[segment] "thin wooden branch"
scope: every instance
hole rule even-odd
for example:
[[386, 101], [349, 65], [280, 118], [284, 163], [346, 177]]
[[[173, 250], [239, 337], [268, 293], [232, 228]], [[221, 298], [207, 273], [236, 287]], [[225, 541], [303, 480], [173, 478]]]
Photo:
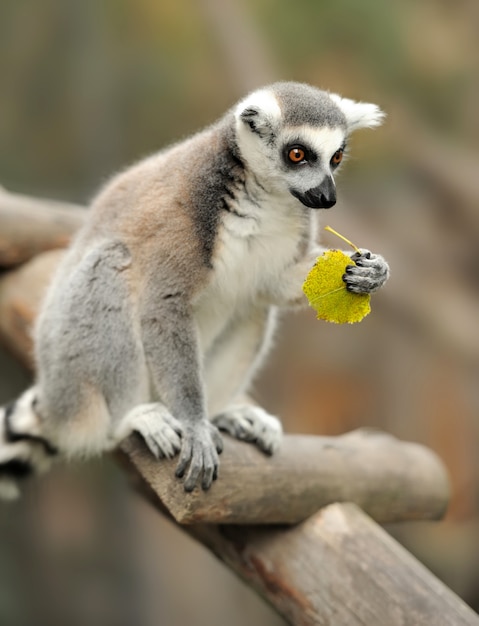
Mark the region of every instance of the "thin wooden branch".
[[438, 519], [444, 514], [449, 496], [448, 478], [441, 462], [430, 450], [417, 444], [401, 442], [393, 437], [377, 431], [358, 430], [339, 437], [324, 437], [297, 435], [285, 435], [281, 449], [272, 457], [267, 457], [252, 445], [225, 438], [225, 450], [221, 458], [220, 477], [208, 493], [198, 490], [186, 495], [182, 483], [173, 477], [176, 460], [157, 462], [139, 440], [130, 439], [123, 447], [136, 470], [158, 496], [178, 523], [187, 524], [202, 522], [228, 524], [288, 524], [302, 521], [327, 504], [346, 501], [354, 502], [380, 523], [424, 519]]
[[65, 247], [69, 242], [71, 237], [78, 229], [85, 220], [85, 209], [74, 204], [62, 203], [50, 200], [42, 200], [8, 192], [0, 186], [0, 267], [11, 267], [27, 261], [39, 253], [48, 250]]
[[42, 298], [49, 281], [64, 251], [60, 249], [42, 253], [18, 268], [6, 273], [0, 280], [0, 340], [28, 369], [33, 369], [32, 348], [32, 327]]

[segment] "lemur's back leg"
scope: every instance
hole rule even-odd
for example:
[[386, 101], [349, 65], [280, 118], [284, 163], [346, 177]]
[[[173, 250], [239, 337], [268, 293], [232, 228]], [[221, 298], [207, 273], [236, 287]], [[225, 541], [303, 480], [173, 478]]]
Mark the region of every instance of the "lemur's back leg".
[[280, 420], [253, 403], [244, 396], [243, 392], [261, 364], [270, 346], [275, 324], [275, 311], [258, 308], [256, 312], [246, 318], [239, 318], [232, 323], [224, 337], [220, 337], [215, 344], [213, 353], [207, 357], [205, 375], [209, 392], [211, 396], [212, 423], [235, 438], [254, 443], [266, 453], [272, 454], [279, 448], [282, 436], [282, 428]]
[[4, 495], [14, 495], [17, 478], [48, 465], [50, 453], [58, 450], [58, 456], [72, 457], [89, 455], [111, 449], [122, 438], [135, 431], [140, 433], [156, 456], [171, 456], [179, 450], [180, 427], [161, 404], [145, 405], [149, 400], [148, 374], [141, 340], [134, 327], [131, 295], [128, 290], [128, 272], [131, 262], [128, 249], [118, 241], [98, 246], [71, 268], [62, 268], [61, 281], [53, 284], [37, 327], [36, 338], [36, 354], [38, 366], [37, 384], [8, 409], [1, 409], [0, 470]]
[[[41, 399], [42, 409], [55, 419], [65, 421], [65, 416], [69, 415], [70, 425], [62, 440], [64, 447], [73, 450], [77, 444], [86, 449], [90, 446], [99, 451], [112, 448], [132, 432], [140, 433], [155, 457], [169, 457], [179, 451], [180, 425], [160, 402], [150, 403], [149, 375], [131, 289], [137, 279], [129, 249], [122, 242], [108, 242], [89, 252], [68, 279], [68, 289], [65, 289], [65, 277], [60, 285], [57, 302], [49, 308], [62, 311], [68, 327], [61, 329], [61, 321], [46, 317], [38, 330], [39, 371], [43, 394]], [[51, 355], [58, 343], [63, 341], [63, 333], [66, 337], [57, 364], [52, 361]], [[59, 376], [66, 366], [66, 376]]]

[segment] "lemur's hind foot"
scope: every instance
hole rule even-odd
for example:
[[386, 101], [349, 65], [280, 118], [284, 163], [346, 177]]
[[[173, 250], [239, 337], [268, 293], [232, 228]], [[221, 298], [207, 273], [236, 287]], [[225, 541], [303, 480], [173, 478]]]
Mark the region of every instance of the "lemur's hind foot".
[[254, 443], [264, 452], [271, 455], [279, 449], [282, 437], [282, 429], [281, 422], [275, 417], [271, 415], [261, 408], [253, 405], [244, 404], [232, 406], [226, 411], [214, 417], [212, 421], [219, 429], [229, 433], [229, 434], [238, 439]]
[[19, 486], [23, 480], [34, 474], [40, 473], [48, 469], [57, 453], [56, 448], [46, 439], [40, 435], [38, 418], [35, 412], [36, 392], [34, 387], [24, 393], [19, 399], [5, 407], [0, 407], [0, 499], [13, 499], [21, 495]]

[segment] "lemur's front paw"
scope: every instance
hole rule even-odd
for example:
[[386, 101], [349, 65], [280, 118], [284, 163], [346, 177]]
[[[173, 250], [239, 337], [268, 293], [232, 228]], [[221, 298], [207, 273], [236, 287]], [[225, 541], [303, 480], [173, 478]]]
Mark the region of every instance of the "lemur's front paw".
[[271, 415], [261, 408], [253, 405], [238, 405], [232, 407], [225, 412], [215, 416], [212, 420], [218, 427], [238, 439], [255, 443], [263, 451], [269, 454], [273, 454], [279, 447], [282, 436], [282, 427], [280, 421], [275, 417]]
[[357, 265], [349, 265], [346, 269], [343, 279], [346, 285], [347, 290], [353, 293], [371, 293], [377, 290], [385, 283], [389, 276], [389, 266], [385, 260], [381, 255], [374, 254], [367, 250], [361, 248], [360, 252], [355, 253], [350, 257]]
[[137, 406], [131, 411], [127, 415], [124, 422], [121, 427], [122, 432], [117, 437], [121, 439], [131, 433], [131, 431], [139, 433], [144, 440], [151, 452], [157, 459], [166, 458], [172, 458], [180, 451], [181, 445], [182, 426], [180, 422], [171, 415], [164, 405], [160, 403], [151, 403]]
[[201, 485], [204, 490], [209, 489], [213, 481], [217, 479], [219, 462], [218, 455], [223, 451], [223, 442], [217, 428], [207, 420], [203, 420], [196, 423], [185, 425], [182, 437], [182, 447], [179, 462], [176, 469], [176, 476], [182, 478], [186, 474], [184, 485], [185, 491], [190, 492], [194, 489], [199, 479], [201, 479]]

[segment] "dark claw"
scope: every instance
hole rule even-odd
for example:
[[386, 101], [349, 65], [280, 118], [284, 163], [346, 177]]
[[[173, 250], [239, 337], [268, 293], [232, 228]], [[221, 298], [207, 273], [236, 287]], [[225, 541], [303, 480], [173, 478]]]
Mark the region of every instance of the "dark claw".
[[186, 480], [185, 478], [184, 488], [187, 493], [193, 491], [196, 485], [202, 468], [196, 461], [192, 460]]
[[370, 251], [367, 251], [363, 252], [355, 252], [352, 256], [351, 254], [351, 259], [356, 263], [362, 259], [366, 259], [370, 260], [371, 258], [371, 253]]
[[205, 468], [203, 472], [202, 484], [201, 485], [203, 491], [207, 491], [210, 487], [213, 481], [214, 472], [214, 468], [205, 469], [207, 468]]
[[175, 477], [182, 479], [185, 473], [186, 467], [187, 466], [182, 464], [181, 467], [179, 464], [177, 467], [175, 473]]
[[186, 470], [191, 458], [191, 449], [189, 454], [185, 454], [181, 456], [175, 471], [175, 476], [178, 478], [183, 478], [185, 474]]

